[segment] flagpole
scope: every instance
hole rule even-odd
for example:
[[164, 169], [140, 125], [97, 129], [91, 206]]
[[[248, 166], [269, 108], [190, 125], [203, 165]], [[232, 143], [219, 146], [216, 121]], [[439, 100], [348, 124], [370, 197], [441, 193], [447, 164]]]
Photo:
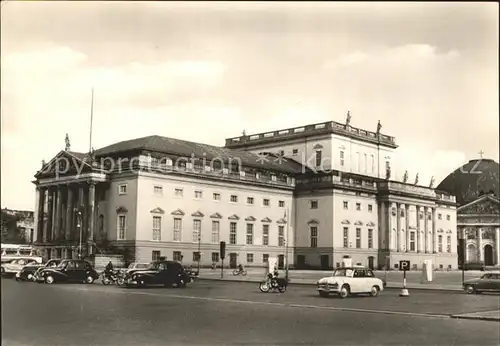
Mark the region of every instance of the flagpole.
[[94, 94], [94, 90], [92, 87], [91, 92], [91, 105], [90, 118], [90, 122], [89, 141], [89, 153], [93, 152], [92, 151], [92, 139], [93, 121], [93, 112]]
[[286, 216], [286, 225], [287, 229], [286, 232], [285, 251], [285, 277], [288, 282], [289, 272], [289, 262], [288, 258], [289, 234], [289, 213], [288, 206], [285, 210]]

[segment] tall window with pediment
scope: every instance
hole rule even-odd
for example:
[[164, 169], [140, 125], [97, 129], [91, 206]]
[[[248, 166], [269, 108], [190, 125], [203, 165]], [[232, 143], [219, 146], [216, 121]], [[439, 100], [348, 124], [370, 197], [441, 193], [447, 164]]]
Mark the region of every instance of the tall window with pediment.
[[233, 245], [237, 244], [237, 223], [235, 222], [230, 222], [230, 230], [229, 239], [229, 243]]
[[361, 228], [356, 228], [356, 248], [361, 248]]
[[253, 233], [254, 225], [251, 223], [247, 223], [246, 226], [246, 244], [249, 245], [253, 245]]
[[127, 215], [124, 213], [122, 213], [117, 215], [117, 240], [124, 240], [126, 239], [127, 221]]
[[180, 218], [174, 218], [173, 236], [173, 240], [176, 241], [181, 241], [182, 223], [182, 219]]
[[310, 229], [310, 247], [315, 248], [318, 246], [318, 230], [317, 226], [311, 226]]
[[197, 242], [200, 240], [201, 234], [201, 220], [197, 219], [194, 219], [193, 222], [193, 242]]
[[263, 244], [264, 246], [268, 246], [269, 244], [269, 225], [264, 223], [262, 231], [263, 235]]
[[368, 248], [371, 249], [373, 248], [373, 229], [368, 229]]
[[340, 152], [340, 166], [344, 166], [344, 152], [342, 149]]
[[216, 244], [219, 243], [220, 222], [215, 220], [213, 221], [212, 222], [212, 243]]
[[343, 230], [343, 246], [344, 248], [348, 248], [349, 246], [349, 229], [348, 227], [344, 227]]
[[316, 155], [315, 159], [316, 167], [317, 167], [321, 166], [322, 162], [322, 151], [320, 150], [316, 150]]
[[416, 245], [415, 238], [416, 240], [415, 234], [416, 233], [412, 231], [411, 233], [410, 231], [410, 251], [416, 251]]
[[449, 253], [453, 252], [450, 250], [452, 249], [451, 240], [452, 239], [451, 236], [447, 236], [447, 252]]
[[438, 252], [443, 252], [443, 237], [444, 236], [440, 235], [438, 237]]
[[158, 241], [162, 240], [161, 239], [161, 216], [153, 216], [153, 240]]
[[278, 246], [281, 247], [285, 246], [285, 241], [284, 228], [286, 228], [282, 225], [279, 225], [278, 228]]

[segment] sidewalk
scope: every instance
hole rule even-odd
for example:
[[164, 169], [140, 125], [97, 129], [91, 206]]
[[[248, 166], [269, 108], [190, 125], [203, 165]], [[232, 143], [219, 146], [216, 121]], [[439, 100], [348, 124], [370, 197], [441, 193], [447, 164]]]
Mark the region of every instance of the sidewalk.
[[495, 321], [500, 322], [500, 310], [494, 310], [490, 311], [480, 312], [466, 314], [454, 315], [451, 316], [452, 318], [463, 319], [484, 320], [485, 321]]
[[[199, 279], [202, 280], [224, 281], [241, 282], [253, 282], [257, 283], [263, 281], [265, 274], [260, 270], [249, 269], [246, 276], [235, 276], [232, 274], [232, 270], [225, 269], [223, 279], [221, 279], [221, 274], [220, 270], [201, 269]], [[315, 285], [320, 278], [331, 275], [331, 272], [309, 271], [290, 271], [289, 274], [290, 284]], [[434, 290], [453, 291], [455, 292], [462, 291], [462, 287], [460, 283], [440, 284], [442, 283], [427, 283], [423, 284], [418, 282], [407, 282], [407, 289]], [[402, 281], [394, 280], [388, 280], [386, 288], [396, 288], [401, 289], [403, 283]], [[384, 278], [381, 274], [376, 276], [380, 278]], [[285, 274], [280, 273], [282, 277]]]

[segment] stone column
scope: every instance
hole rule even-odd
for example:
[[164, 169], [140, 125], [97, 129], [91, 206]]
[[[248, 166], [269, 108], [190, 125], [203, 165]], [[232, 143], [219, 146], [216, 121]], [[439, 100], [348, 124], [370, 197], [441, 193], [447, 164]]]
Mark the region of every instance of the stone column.
[[482, 240], [482, 228], [478, 228], [477, 231], [477, 250], [478, 260], [479, 262], [483, 260]]
[[71, 239], [71, 234], [73, 226], [73, 198], [74, 200], [72, 187], [69, 183], [67, 186], [67, 193], [66, 210], [65, 233], [65, 237], [67, 240]]
[[37, 197], [38, 201], [37, 210], [37, 218], [36, 222], [37, 228], [37, 232], [36, 238], [37, 236], [37, 242], [40, 243], [45, 240], [44, 239], [43, 233], [44, 223], [45, 199], [45, 198], [46, 188], [37, 188]]
[[500, 227], [496, 227], [495, 231], [495, 235], [496, 253], [496, 264], [499, 265], [500, 265]]
[[82, 242], [84, 242], [85, 220], [85, 216], [84, 203], [85, 193], [84, 188], [81, 184], [79, 187], [78, 200], [78, 201], [77, 205], [78, 209], [82, 214], [80, 221], [80, 227], [77, 227], [77, 234], [75, 234], [75, 237], [78, 241], [80, 236], [80, 231], [82, 234]]
[[405, 215], [406, 239], [406, 252], [409, 252], [410, 250], [410, 205], [406, 204], [405, 205]]
[[43, 236], [45, 242], [51, 241], [52, 237], [53, 215], [53, 206], [54, 192], [52, 188], [48, 189], [47, 211], [47, 225], [45, 229], [45, 232]]
[[400, 207], [400, 203], [396, 203], [396, 222], [397, 246], [397, 250], [398, 252], [402, 251], [401, 246], [401, 232]]
[[52, 210], [52, 221], [51, 234], [51, 241], [54, 241], [55, 239], [55, 234], [57, 219], [56, 221], [57, 207], [57, 198], [58, 196], [56, 187], [53, 188], [53, 189]]
[[88, 240], [89, 246], [89, 254], [93, 254], [92, 253], [93, 246], [92, 245], [94, 240], [95, 212], [95, 183], [90, 181], [89, 188], [88, 202], [89, 224]]
[[388, 244], [387, 249], [392, 250], [393, 248], [392, 243], [393, 245], [392, 219], [392, 203], [390, 202], [387, 203], [388, 209], [388, 235], [387, 240], [388, 238]]
[[420, 207], [418, 206], [416, 206], [416, 230], [417, 228], [416, 235], [416, 250], [418, 253], [421, 252], [421, 242], [420, 217]]
[[62, 194], [61, 185], [57, 186], [57, 195], [55, 213], [54, 231], [55, 229], [54, 236], [54, 240], [59, 240], [61, 235], [61, 226], [62, 206]]
[[428, 253], [429, 251], [429, 245], [428, 226], [428, 207], [424, 207], [424, 245], [425, 253]]
[[464, 263], [468, 263], [469, 259], [468, 256], [468, 247], [467, 243], [468, 239], [468, 231], [466, 227], [463, 227], [463, 231], [464, 247]]
[[432, 208], [432, 235], [433, 253], [437, 253], [437, 239], [436, 220], [436, 208]]

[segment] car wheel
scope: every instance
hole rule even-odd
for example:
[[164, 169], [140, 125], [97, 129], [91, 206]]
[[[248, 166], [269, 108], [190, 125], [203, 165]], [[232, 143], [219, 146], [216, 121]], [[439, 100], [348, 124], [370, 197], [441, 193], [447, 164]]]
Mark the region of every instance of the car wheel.
[[50, 275], [45, 278], [45, 282], [48, 284], [53, 284], [55, 282], [54, 278]]
[[345, 298], [349, 295], [350, 291], [349, 293], [349, 287], [347, 285], [343, 285], [340, 291], [339, 295], [341, 298]]
[[88, 284], [92, 284], [94, 282], [94, 278], [93, 277], [89, 275], [89, 276], [86, 277], [85, 283]]
[[377, 297], [379, 294], [380, 290], [378, 286], [372, 286], [370, 293], [370, 296], [375, 297]]
[[28, 274], [27, 279], [31, 281], [32, 279], [33, 281], [33, 277], [34, 278], [32, 274]]
[[466, 293], [471, 294], [477, 293], [476, 292], [476, 291], [474, 287], [475, 286], [469, 285], [468, 284], [465, 288]]

